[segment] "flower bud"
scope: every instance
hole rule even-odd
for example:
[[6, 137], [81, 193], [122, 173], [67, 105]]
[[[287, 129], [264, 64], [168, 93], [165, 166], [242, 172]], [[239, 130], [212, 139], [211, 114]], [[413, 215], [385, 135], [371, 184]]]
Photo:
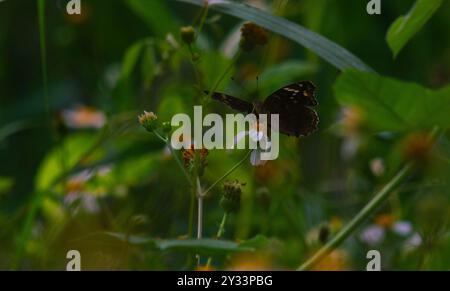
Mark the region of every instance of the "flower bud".
[[162, 129], [164, 133], [169, 134], [172, 130], [172, 126], [170, 122], [163, 122], [162, 125]]
[[240, 182], [236, 180], [237, 181], [228, 181], [224, 182], [223, 193], [223, 195], [220, 201], [220, 204], [226, 213], [235, 213], [239, 211], [242, 191], [242, 186], [246, 185]]
[[191, 26], [185, 26], [180, 29], [181, 38], [184, 43], [189, 44], [193, 43], [195, 39], [195, 29]]
[[240, 46], [244, 51], [249, 52], [253, 50], [258, 45], [262, 46], [268, 43], [268, 35], [266, 31], [261, 27], [251, 22], [246, 22], [241, 29], [241, 39]]
[[429, 134], [425, 133], [413, 133], [406, 137], [403, 143], [403, 154], [407, 160], [412, 161], [417, 165], [423, 166], [427, 164], [430, 159], [431, 152], [433, 145], [433, 141]]
[[144, 113], [138, 116], [139, 123], [144, 127], [147, 131], [152, 132], [158, 127], [157, 118], [157, 116], [152, 112], [150, 112], [144, 111]]
[[184, 165], [187, 169], [191, 171], [196, 165], [197, 167], [198, 174], [200, 177], [204, 175], [204, 171], [207, 165], [207, 157], [209, 153], [208, 149], [203, 148], [198, 150], [194, 149], [194, 145], [190, 145], [192, 146], [188, 149], [183, 149], [182, 153], [183, 157]]

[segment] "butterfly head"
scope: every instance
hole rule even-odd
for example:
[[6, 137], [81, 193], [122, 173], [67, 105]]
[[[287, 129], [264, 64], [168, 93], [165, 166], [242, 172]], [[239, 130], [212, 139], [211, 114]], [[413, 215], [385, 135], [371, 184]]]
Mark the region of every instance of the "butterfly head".
[[265, 104], [261, 101], [255, 101], [251, 104], [253, 104], [253, 113], [257, 114], [261, 114], [264, 113], [263, 106], [264, 108], [263, 104]]

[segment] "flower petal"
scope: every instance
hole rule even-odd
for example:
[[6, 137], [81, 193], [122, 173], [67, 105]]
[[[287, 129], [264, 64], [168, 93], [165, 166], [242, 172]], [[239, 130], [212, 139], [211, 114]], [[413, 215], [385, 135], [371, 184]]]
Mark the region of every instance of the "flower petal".
[[261, 160], [261, 151], [258, 149], [251, 151], [250, 161], [253, 166], [260, 166], [264, 165], [267, 161], [263, 160]]

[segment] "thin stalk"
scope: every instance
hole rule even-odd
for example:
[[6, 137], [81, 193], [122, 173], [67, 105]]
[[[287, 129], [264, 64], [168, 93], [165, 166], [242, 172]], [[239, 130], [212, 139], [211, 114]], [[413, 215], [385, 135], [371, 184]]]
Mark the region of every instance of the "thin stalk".
[[198, 208], [198, 212], [197, 231], [197, 239], [201, 239], [202, 238], [203, 230], [203, 201], [204, 197], [201, 191], [201, 187], [199, 178], [197, 176], [197, 188]]
[[190, 197], [189, 211], [188, 224], [188, 236], [190, 239], [193, 235], [194, 216], [195, 210], [196, 191], [194, 187], [192, 187], [192, 189]]
[[[202, 239], [203, 235], [203, 215], [204, 211], [203, 207], [204, 197], [202, 194], [201, 186], [199, 178], [197, 174], [196, 183], [196, 187], [193, 187], [195, 190], [197, 198], [198, 204], [197, 225], [197, 239]], [[197, 261], [197, 265], [200, 266], [201, 262], [201, 258], [199, 254], [196, 255]]]
[[[301, 265], [297, 270], [306, 270], [310, 269], [324, 258], [335, 249], [349, 237], [357, 227], [359, 227], [379, 206], [389, 198], [389, 196], [412, 171], [414, 167], [414, 162], [409, 162], [394, 176], [390, 182], [386, 184], [364, 208], [331, 240], [314, 254], [311, 258]], [[434, 141], [441, 131], [440, 127], [434, 127], [429, 136], [430, 140], [434, 142]]]
[[[53, 135], [52, 121], [51, 120], [51, 114], [50, 101], [48, 89], [48, 82], [47, 59], [46, 44], [45, 21], [45, 0], [37, 0], [38, 16], [38, 20], [40, 43], [41, 70], [43, 87], [43, 94], [45, 118], [50, 133]], [[28, 241], [34, 221], [44, 195], [44, 192], [38, 192], [33, 194], [34, 196], [31, 202], [31, 207], [25, 219], [25, 223], [21, 231], [20, 240], [16, 249], [12, 265], [12, 269], [16, 271], [20, 266], [25, 245]], [[53, 142], [53, 136], [52, 137]]]
[[[225, 231], [225, 226], [228, 215], [228, 214], [226, 211], [223, 216], [216, 236], [217, 239], [221, 238]], [[210, 266], [212, 261], [212, 257], [209, 257], [206, 265], [208, 269]]]
[[214, 84], [206, 97], [207, 99], [207, 101], [209, 101], [213, 93], [216, 91], [220, 84], [233, 67], [239, 58], [241, 54], [241, 50], [239, 50], [223, 73], [216, 81]]
[[207, 190], [203, 192], [202, 196], [204, 196], [208, 193], [218, 184], [225, 179], [238, 168], [246, 161], [251, 153], [251, 151], [248, 151], [246, 155], [244, 156], [242, 160], [241, 160], [236, 164], [228, 171], [212, 184]]
[[409, 163], [399, 171], [390, 182], [386, 184], [364, 208], [332, 239], [320, 249], [308, 260], [297, 269], [300, 270], [309, 270], [318, 263], [335, 249], [349, 237], [354, 232], [356, 228], [360, 226], [382, 203], [386, 201], [389, 196], [412, 171], [413, 167], [412, 163]]
[[41, 64], [41, 69], [43, 88], [43, 94], [45, 109], [46, 120], [49, 127], [52, 131], [51, 120], [51, 116], [50, 101], [48, 89], [48, 82], [47, 59], [46, 44], [45, 21], [45, 0], [38, 0], [38, 14], [40, 42]]
[[198, 213], [197, 230], [197, 239], [201, 239], [203, 234], [203, 199], [202, 197], [198, 197]]
[[208, 14], [209, 8], [208, 2], [205, 2], [205, 5], [203, 9], [199, 26], [198, 31], [196, 38], [198, 38], [200, 35], [203, 29], [204, 25], [206, 21], [206, 18]]
[[167, 148], [168, 147], [171, 154], [179, 167], [180, 168], [189, 184], [192, 185], [193, 183], [190, 176], [189, 175], [186, 170], [178, 156], [176, 154], [170, 143], [170, 139], [164, 137], [156, 131], [153, 131], [154, 134], [163, 142], [167, 144]]
[[170, 141], [168, 141], [167, 144], [168, 147], [179, 168], [180, 168], [189, 184], [190, 185], [194, 184], [193, 183], [190, 176], [189, 175], [182, 163], [178, 156], [175, 152], [170, 143]]

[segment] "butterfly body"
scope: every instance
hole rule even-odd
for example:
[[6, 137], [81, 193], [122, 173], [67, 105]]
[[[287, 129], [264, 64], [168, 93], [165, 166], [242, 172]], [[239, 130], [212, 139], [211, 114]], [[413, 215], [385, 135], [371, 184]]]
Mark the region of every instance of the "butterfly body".
[[317, 128], [319, 121], [317, 113], [311, 108], [318, 105], [315, 95], [315, 87], [313, 83], [309, 81], [303, 81], [283, 87], [270, 95], [262, 102], [258, 101], [251, 103], [223, 93], [213, 92], [212, 98], [223, 103], [233, 109], [241, 112], [259, 114], [279, 114], [279, 131], [289, 136], [306, 136], [314, 132]]

